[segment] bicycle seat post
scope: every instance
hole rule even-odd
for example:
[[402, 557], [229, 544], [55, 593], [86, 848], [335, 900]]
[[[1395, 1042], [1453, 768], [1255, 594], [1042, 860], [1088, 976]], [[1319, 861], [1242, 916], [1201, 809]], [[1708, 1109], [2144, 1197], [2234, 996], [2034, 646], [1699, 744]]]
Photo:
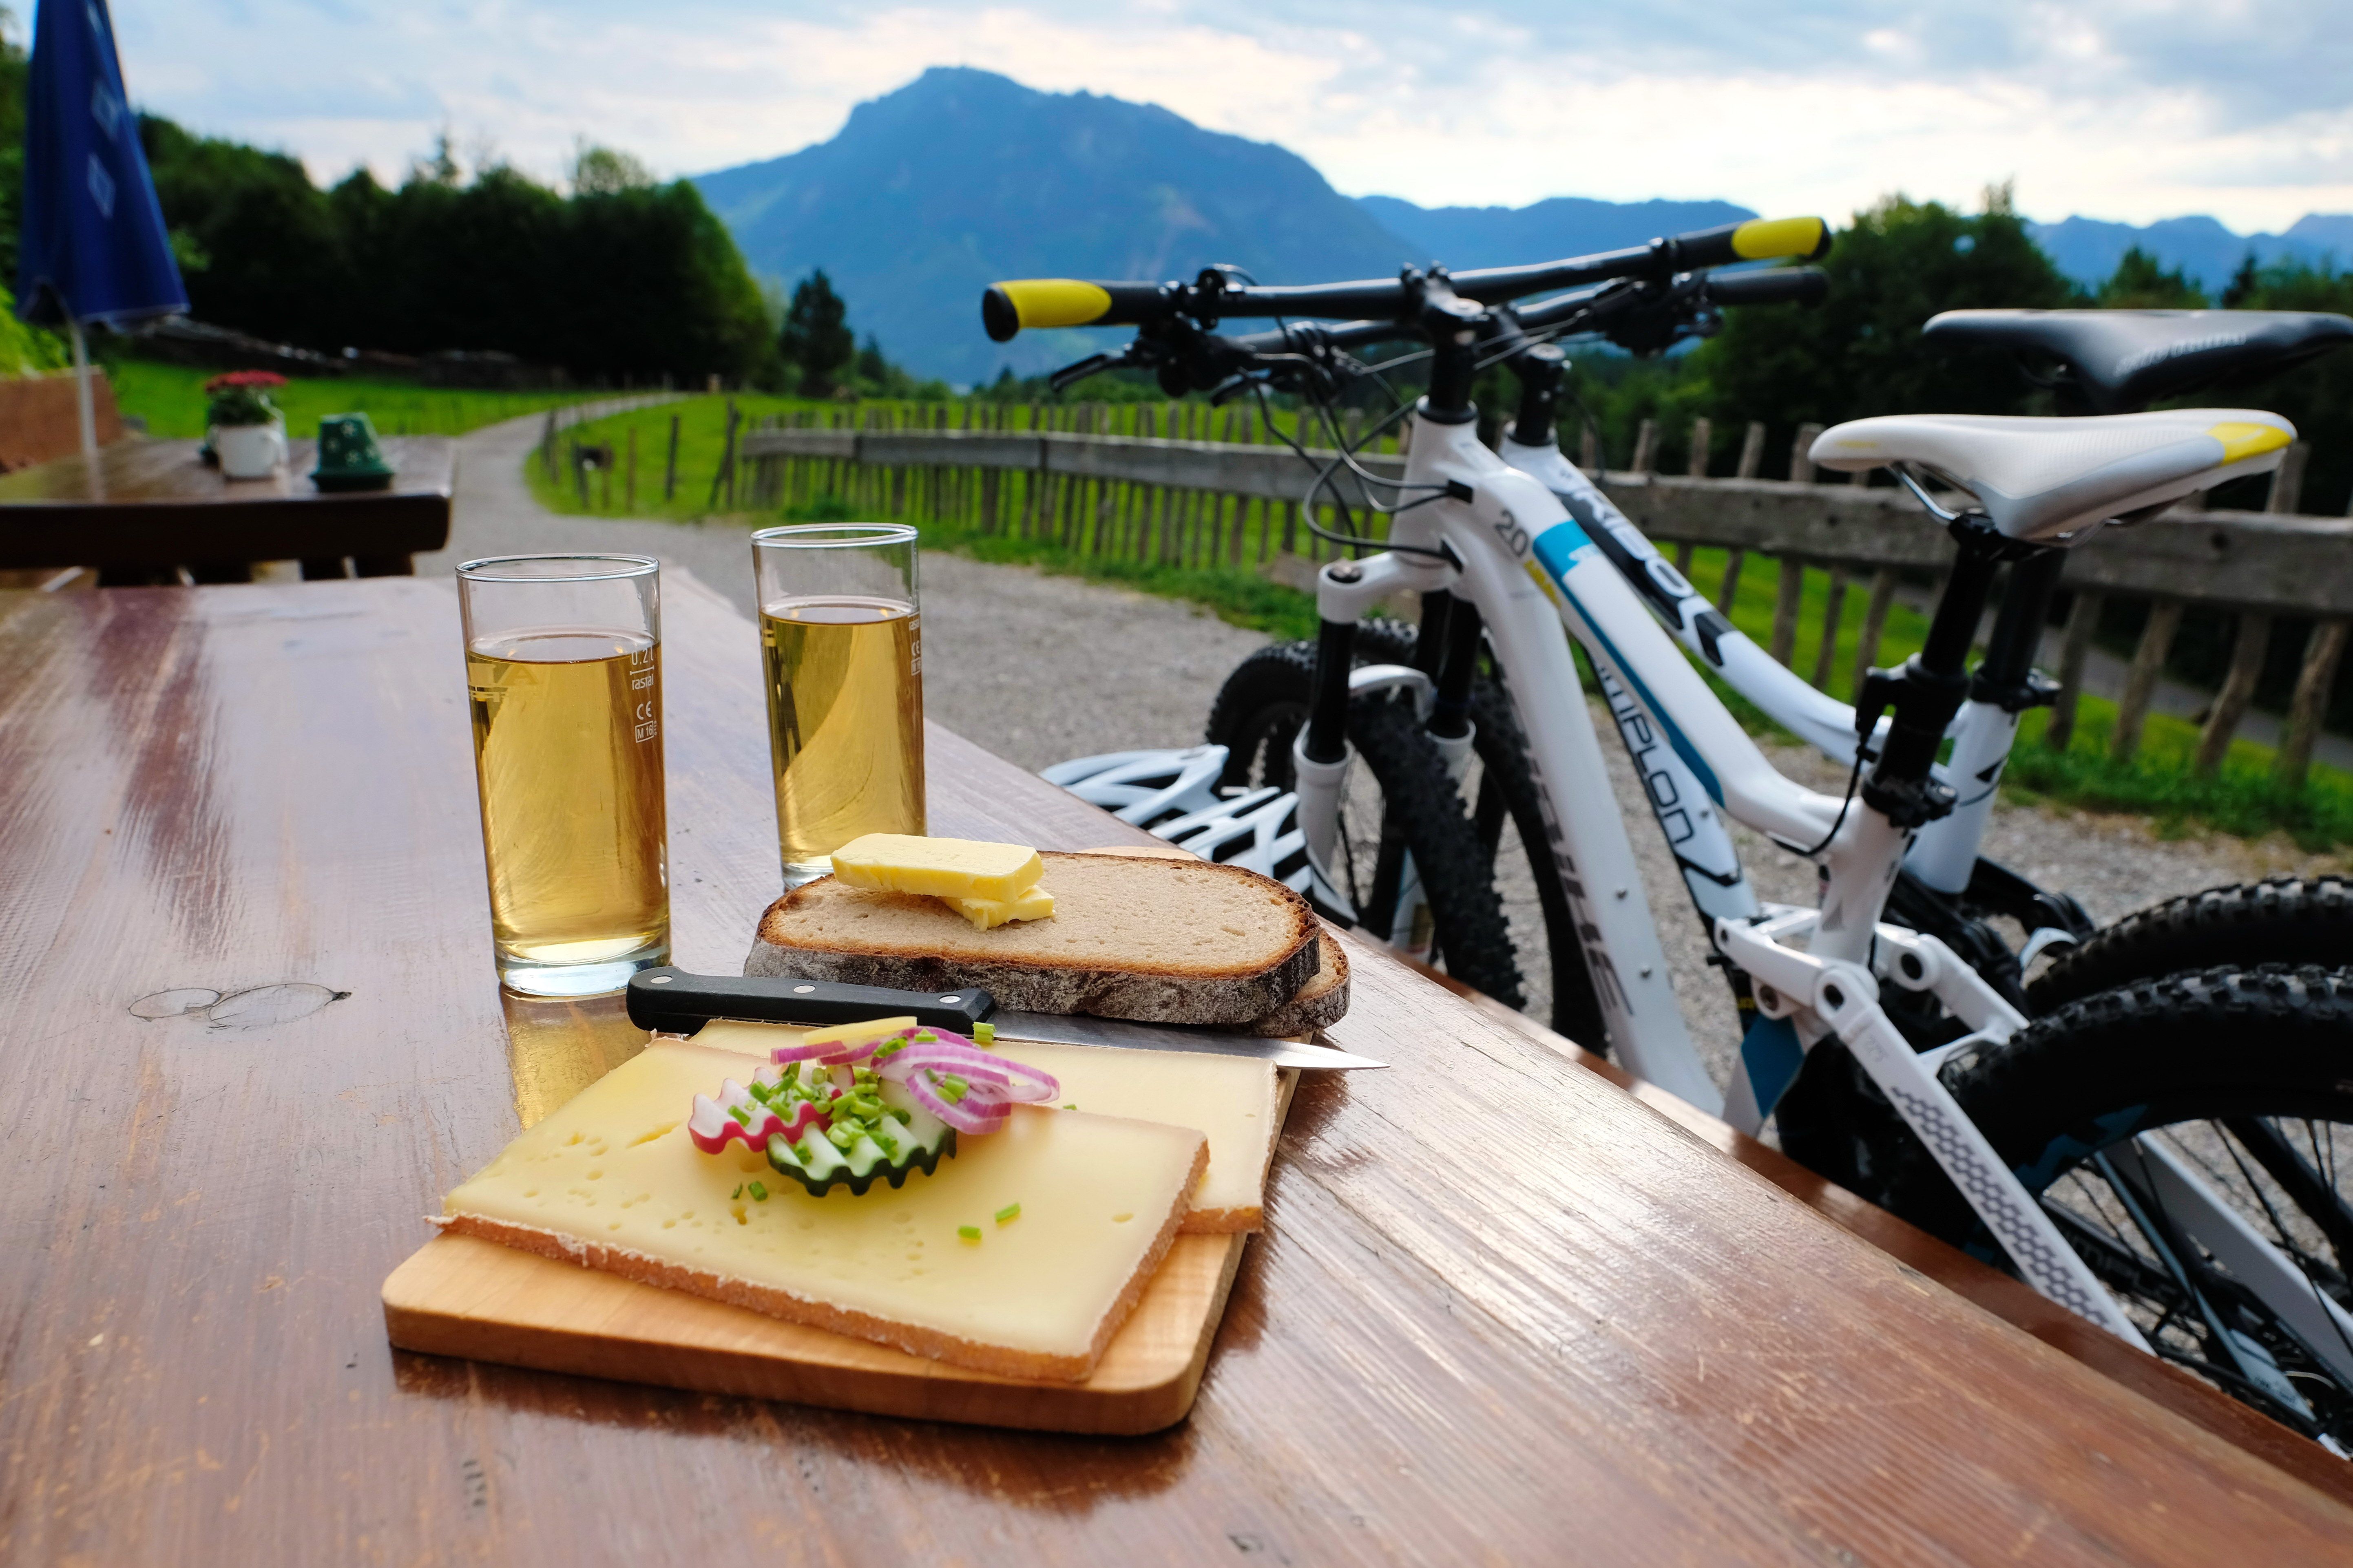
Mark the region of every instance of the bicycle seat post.
[[1959, 549], [1923, 648], [1897, 669], [1872, 669], [1856, 707], [1857, 732], [1867, 741], [1882, 711], [1893, 705], [1894, 715], [1885, 746], [1862, 789], [1864, 801], [1899, 827], [1915, 829], [1951, 812], [1956, 793], [1930, 774], [1938, 748], [1970, 685], [1966, 662], [1999, 564], [2014, 552], [2011, 543], [1983, 518], [1973, 514], [1957, 519], [1949, 527]]

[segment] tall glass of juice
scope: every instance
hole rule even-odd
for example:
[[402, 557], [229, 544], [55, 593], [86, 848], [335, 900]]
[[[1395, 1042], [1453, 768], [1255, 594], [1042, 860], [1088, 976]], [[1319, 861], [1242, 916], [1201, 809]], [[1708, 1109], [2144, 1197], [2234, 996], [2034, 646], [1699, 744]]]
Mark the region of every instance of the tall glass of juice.
[[800, 524], [765, 530], [753, 535], [781, 858], [787, 889], [829, 871], [832, 851], [869, 832], [922, 835], [925, 830], [921, 661], [916, 531], [902, 524]]
[[621, 990], [634, 971], [668, 962], [670, 936], [659, 651], [659, 564], [647, 556], [585, 555], [507, 556], [466, 562], [458, 574], [496, 967], [502, 985], [527, 995], [581, 996]]

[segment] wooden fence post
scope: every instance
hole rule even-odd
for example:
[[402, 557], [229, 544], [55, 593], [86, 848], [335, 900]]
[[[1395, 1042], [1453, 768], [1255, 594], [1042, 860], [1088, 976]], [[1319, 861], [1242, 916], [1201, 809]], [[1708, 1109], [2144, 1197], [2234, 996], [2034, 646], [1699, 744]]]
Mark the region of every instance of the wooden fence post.
[[2314, 747], [2325, 718], [2334, 677], [2348, 641], [2349, 621], [2340, 618], [2317, 622], [2308, 638], [2274, 767], [2275, 783], [2289, 790], [2300, 790], [2305, 784]]
[[2128, 762], [2137, 754], [2147, 712], [2169, 648], [2182, 619], [2183, 603], [2178, 600], [2159, 600], [2153, 605], [2121, 694], [2110, 755], [2118, 762]]
[[2284, 454], [2279, 467], [2274, 470], [2264, 510], [2271, 514], [2293, 514], [2299, 511], [2304, 479], [2310, 453], [2308, 443], [2299, 440], [2292, 443]]
[[670, 416], [665, 470], [663, 499], [666, 504], [674, 499], [676, 489], [677, 464], [681, 430], [681, 416], [674, 413]]
[[1832, 563], [1829, 569], [1829, 584], [1821, 621], [1820, 641], [1811, 681], [1815, 688], [1828, 691], [1830, 685], [1850, 572], [1843, 563]]
[[1818, 423], [1805, 423], [1799, 426], [1792, 444], [1790, 462], [1790, 478], [1795, 483], [1815, 483], [1815, 468], [1810, 454], [1813, 443], [1825, 427]]
[[1642, 474], [1651, 473], [1654, 467], [1657, 429], [1656, 419], [1645, 417], [1639, 425], [1630, 471]]
[[1736, 477], [1745, 479], [1755, 479], [1760, 473], [1767, 427], [1762, 421], [1751, 421], [1747, 425], [1736, 469]]
[[544, 477], [552, 482], [555, 475], [556, 412], [551, 408], [546, 415], [540, 444], [540, 458]]
[[1599, 432], [1593, 424], [1588, 420], [1583, 423], [1580, 430], [1578, 468], [1588, 475], [1598, 475], [1600, 471], [1600, 458]]
[[627, 429], [624, 495], [624, 510], [634, 514], [638, 466], [638, 429], [633, 422]]
[[2256, 611], [2240, 615], [2232, 655], [2226, 677], [2211, 707], [2193, 761], [2193, 773], [2200, 777], [2212, 777], [2221, 764], [2254, 692], [2269, 642], [2272, 616]]
[[1724, 574], [1715, 603], [1718, 612], [1729, 616], [1745, 560], [1745, 551], [1737, 548], [1727, 549]]
[[1786, 668], [1791, 665], [1799, 615], [1801, 607], [1805, 570], [1805, 563], [1797, 557], [1785, 555], [1778, 559], [1778, 575], [1776, 604], [1770, 638], [1770, 656]]
[[2076, 721], [2084, 673], [2093, 636], [2105, 599], [2099, 594], [2078, 592], [2074, 596], [2063, 640], [2058, 678], [2060, 686], [2043, 737], [2048, 749], [2063, 752], [2070, 743]]
[[1712, 437], [1712, 421], [1704, 416], [1694, 418], [1691, 428], [1689, 450], [1687, 454], [1686, 473], [1689, 478], [1701, 479], [1707, 478]]
[[1870, 669], [1876, 664], [1888, 615], [1891, 610], [1899, 577], [1894, 568], [1882, 566], [1873, 573], [1852, 667], [1850, 693], [1859, 696]]

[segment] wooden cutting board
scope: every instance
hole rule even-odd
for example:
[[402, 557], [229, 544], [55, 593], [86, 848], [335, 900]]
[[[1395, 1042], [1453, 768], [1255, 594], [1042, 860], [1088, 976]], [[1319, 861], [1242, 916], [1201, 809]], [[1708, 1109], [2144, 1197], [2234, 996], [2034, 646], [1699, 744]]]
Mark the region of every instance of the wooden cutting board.
[[646, 1285], [454, 1234], [429, 1241], [387, 1278], [382, 1293], [389, 1338], [397, 1348], [559, 1372], [892, 1415], [1086, 1434], [1129, 1435], [1156, 1430], [1181, 1420], [1190, 1409], [1246, 1239], [1242, 1235], [1181, 1235], [1092, 1379], [1081, 1384], [1024, 1382], [968, 1371], [689, 1294]]
[[[382, 1292], [388, 1337], [396, 1348], [558, 1372], [897, 1416], [1095, 1435], [1135, 1435], [1182, 1421], [1192, 1405], [1248, 1236], [1181, 1234], [1091, 1379], [1080, 1384], [1020, 1381], [963, 1369], [690, 1294], [639, 1283], [465, 1236], [439, 1235], [402, 1263], [386, 1279]], [[1298, 1072], [1279, 1073], [1278, 1125], [1287, 1114]]]

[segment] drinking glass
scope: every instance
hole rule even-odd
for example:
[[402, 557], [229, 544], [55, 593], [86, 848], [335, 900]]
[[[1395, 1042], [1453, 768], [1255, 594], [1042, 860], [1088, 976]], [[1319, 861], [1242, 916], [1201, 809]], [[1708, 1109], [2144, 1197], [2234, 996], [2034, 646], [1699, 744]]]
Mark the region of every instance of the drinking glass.
[[753, 535], [781, 856], [787, 889], [830, 871], [830, 853], [854, 838], [874, 832], [922, 835], [925, 829], [916, 529], [893, 523], [818, 523], [771, 528]]
[[464, 563], [458, 574], [496, 965], [502, 985], [525, 994], [576, 997], [620, 990], [636, 970], [666, 963], [670, 945], [663, 747], [660, 731], [659, 564], [651, 557], [554, 553], [489, 558]]

